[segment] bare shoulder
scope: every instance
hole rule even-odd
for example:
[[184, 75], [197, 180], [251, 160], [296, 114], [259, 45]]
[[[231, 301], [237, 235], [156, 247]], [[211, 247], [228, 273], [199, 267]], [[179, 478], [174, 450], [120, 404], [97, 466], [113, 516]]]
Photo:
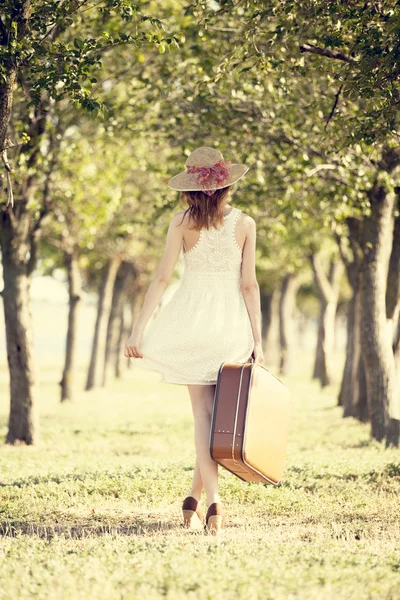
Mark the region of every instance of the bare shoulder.
[[249, 232], [254, 231], [255, 231], [256, 227], [256, 222], [254, 218], [247, 214], [242, 211], [241, 210], [240, 219], [240, 224], [243, 228], [244, 230]]
[[183, 210], [176, 213], [171, 217], [171, 225], [175, 226], [176, 227], [181, 227], [185, 226], [186, 217], [183, 221], [182, 218], [185, 212], [184, 210]]

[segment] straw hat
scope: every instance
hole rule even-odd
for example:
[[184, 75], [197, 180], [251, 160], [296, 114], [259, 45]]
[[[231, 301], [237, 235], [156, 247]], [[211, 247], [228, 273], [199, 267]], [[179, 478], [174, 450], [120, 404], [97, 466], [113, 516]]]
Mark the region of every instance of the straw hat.
[[208, 195], [212, 195], [214, 191], [233, 184], [243, 177], [249, 168], [243, 164], [233, 164], [228, 160], [224, 160], [222, 153], [218, 150], [214, 148], [205, 146], [194, 150], [187, 159], [185, 163], [186, 171], [173, 176], [167, 183], [170, 188], [181, 191], [202, 191]]

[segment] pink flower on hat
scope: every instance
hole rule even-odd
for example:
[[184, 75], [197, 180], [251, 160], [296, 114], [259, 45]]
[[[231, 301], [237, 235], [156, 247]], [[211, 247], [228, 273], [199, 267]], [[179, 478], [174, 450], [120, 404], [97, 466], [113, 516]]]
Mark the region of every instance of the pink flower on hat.
[[[211, 167], [189, 166], [185, 167], [188, 174], [194, 174], [199, 185], [205, 188], [212, 184], [219, 185], [228, 179], [229, 175], [229, 167], [232, 162], [228, 160], [220, 160]], [[202, 191], [208, 195], [212, 195], [216, 189], [203, 189]]]

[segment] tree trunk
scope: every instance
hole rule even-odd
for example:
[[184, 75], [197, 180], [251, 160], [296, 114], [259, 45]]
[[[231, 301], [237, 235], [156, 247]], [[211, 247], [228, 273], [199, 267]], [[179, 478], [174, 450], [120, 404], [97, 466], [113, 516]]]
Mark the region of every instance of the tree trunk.
[[266, 340], [271, 322], [271, 312], [272, 296], [272, 292], [266, 292], [261, 289], [260, 293], [261, 311], [261, 334], [263, 342]]
[[359, 269], [354, 281], [353, 296], [349, 302], [348, 310], [347, 333], [346, 358], [340, 394], [340, 402], [343, 407], [343, 416], [358, 418], [360, 395], [359, 367], [361, 359], [360, 319], [361, 315], [361, 279]]
[[15, 67], [10, 67], [5, 80], [0, 81], [0, 154], [7, 145], [7, 132], [12, 110], [13, 98], [13, 91], [16, 79], [17, 72]]
[[[400, 313], [397, 320], [397, 324], [395, 328], [395, 332], [393, 346], [394, 359], [395, 363], [396, 381], [396, 397], [397, 403], [400, 399]], [[387, 438], [386, 442], [387, 446], [391, 446], [398, 447], [400, 438], [400, 423], [399, 419], [391, 418], [389, 422], [389, 429]]]
[[395, 363], [396, 372], [397, 388], [397, 392], [400, 396], [400, 313], [397, 320], [397, 325], [395, 329], [393, 348]]
[[334, 344], [335, 326], [335, 321], [340, 282], [343, 270], [341, 261], [335, 261], [331, 260], [328, 278], [325, 274], [317, 256], [313, 253], [310, 257], [314, 275], [314, 278], [320, 294], [320, 310], [317, 341], [313, 375], [313, 379], [319, 379], [322, 388], [328, 385], [333, 381], [332, 369], [331, 364]]
[[360, 422], [367, 423], [369, 420], [369, 416], [368, 395], [366, 377], [364, 361], [362, 359], [362, 354], [360, 357], [358, 364], [358, 375], [356, 375], [356, 380], [355, 384], [358, 388], [358, 401], [355, 407], [355, 412], [354, 417], [358, 419]]
[[317, 334], [317, 339], [313, 371], [312, 375], [312, 379], [320, 380], [321, 384], [321, 387], [324, 387], [323, 383], [326, 377], [326, 367], [323, 344], [324, 334], [324, 315], [326, 304], [323, 300], [320, 300], [320, 311], [318, 319]]
[[[127, 320], [123, 336], [121, 354], [121, 358], [124, 354], [125, 344], [131, 333], [143, 305], [145, 294], [147, 289], [142, 280], [139, 278], [133, 282], [133, 288], [130, 292], [130, 301], [129, 305], [130, 311], [130, 317], [129, 321]], [[126, 365], [129, 370], [133, 367], [133, 361], [124, 357], [126, 361]]]
[[105, 348], [107, 329], [111, 305], [114, 283], [119, 266], [122, 259], [120, 255], [116, 255], [108, 261], [103, 269], [100, 286], [98, 300], [98, 307], [93, 340], [91, 356], [85, 390], [89, 390], [101, 384], [103, 377], [104, 368]]
[[122, 373], [121, 366], [122, 362], [122, 358], [124, 350], [124, 344], [130, 333], [125, 333], [128, 329], [126, 319], [126, 307], [124, 304], [121, 308], [119, 317], [118, 321], [119, 325], [119, 334], [117, 344], [117, 350], [115, 356], [114, 370], [115, 378], [120, 378]]
[[400, 312], [397, 319], [397, 325], [395, 329], [394, 339], [393, 344], [393, 350], [395, 361], [396, 371], [398, 383], [398, 391], [400, 395]]
[[279, 289], [275, 288], [271, 293], [261, 293], [262, 330], [263, 349], [265, 358], [265, 364], [269, 364], [271, 366], [277, 366], [279, 354]]
[[68, 279], [69, 304], [68, 325], [66, 343], [65, 363], [62, 378], [60, 382], [61, 390], [61, 401], [72, 400], [73, 396], [73, 380], [75, 369], [75, 352], [76, 344], [77, 324], [78, 306], [81, 299], [82, 290], [81, 285], [81, 276], [79, 267], [77, 251], [75, 247], [71, 252], [64, 253], [64, 260], [66, 267]]
[[117, 354], [119, 346], [119, 340], [121, 329], [121, 320], [123, 317], [123, 313], [130, 282], [132, 275], [132, 267], [130, 263], [123, 261], [120, 266], [115, 280], [106, 337], [105, 357], [103, 377], [102, 385], [105, 386], [109, 377], [113, 364], [115, 365], [115, 359], [113, 362], [113, 358]]
[[348, 301], [347, 306], [346, 331], [346, 350], [345, 361], [337, 405], [343, 407], [343, 417], [351, 416], [351, 407], [352, 403], [351, 392], [351, 375], [353, 371], [354, 357], [354, 353], [353, 351], [355, 346], [354, 333], [356, 309], [355, 308], [356, 300], [353, 293], [352, 298]]
[[35, 372], [33, 346], [32, 319], [30, 301], [30, 279], [31, 273], [27, 256], [30, 252], [29, 235], [30, 218], [28, 213], [23, 211], [18, 222], [10, 206], [2, 211], [1, 245], [4, 285], [3, 295], [7, 351], [10, 381], [10, 411], [6, 443], [12, 444], [17, 443], [33, 444], [37, 442], [39, 434], [38, 429], [38, 422], [35, 404], [36, 398]]
[[29, 212], [36, 188], [35, 158], [30, 154], [29, 163], [32, 173], [19, 183], [19, 198], [14, 207], [11, 203], [0, 206], [1, 222], [0, 233], [4, 286], [3, 294], [7, 350], [10, 381], [10, 406], [9, 427], [5, 443], [25, 443], [31, 445], [36, 443], [39, 437], [38, 417], [35, 404], [36, 390], [30, 293], [31, 276], [36, 266], [40, 238], [44, 221], [49, 217], [49, 207], [46, 202], [41, 206], [39, 211]]
[[351, 416], [363, 422], [368, 422], [367, 393], [364, 364], [361, 358], [361, 271], [362, 255], [361, 248], [362, 242], [363, 220], [351, 217], [347, 219], [350, 247], [352, 255], [351, 260], [342, 248], [342, 239], [337, 237], [342, 260], [346, 268], [347, 277], [353, 292], [353, 296], [349, 303], [348, 310], [346, 358], [338, 404], [343, 405], [343, 417]]
[[389, 406], [389, 420], [388, 433], [386, 439], [386, 445], [389, 446], [399, 447], [400, 443], [400, 350], [399, 346], [400, 330], [400, 188], [396, 188], [398, 213], [394, 220], [393, 241], [389, 263], [386, 294], [386, 314], [388, 321], [388, 328], [392, 330], [392, 345], [395, 367], [395, 390], [392, 405]]
[[[144, 288], [140, 286], [140, 276], [135, 264], [131, 264], [132, 273], [130, 278], [127, 279], [128, 283], [124, 303], [121, 307], [118, 323], [119, 331], [114, 364], [116, 378], [121, 377], [122, 371], [121, 367], [123, 359], [127, 361], [125, 366], [129, 367], [132, 361], [125, 359], [124, 354], [125, 344], [131, 333], [134, 325], [134, 320], [138, 311], [140, 310], [141, 306], [140, 302], [143, 300]], [[126, 316], [127, 309], [131, 315], [128, 319]]]
[[369, 194], [371, 209], [371, 216], [365, 217], [363, 232], [363, 251], [361, 301], [361, 335], [362, 355], [365, 369], [368, 403], [372, 437], [380, 441], [387, 435], [389, 423], [389, 408], [394, 401], [395, 387], [395, 368], [392, 347], [392, 339], [388, 335], [385, 298], [390, 253], [392, 245], [394, 194], [386, 190], [384, 186], [376, 183], [371, 190]]
[[295, 307], [296, 295], [299, 285], [297, 278], [292, 274], [287, 274], [282, 281], [280, 298], [279, 303], [279, 319], [280, 360], [279, 367], [280, 374], [286, 374], [290, 372], [291, 368], [293, 348], [293, 315]]

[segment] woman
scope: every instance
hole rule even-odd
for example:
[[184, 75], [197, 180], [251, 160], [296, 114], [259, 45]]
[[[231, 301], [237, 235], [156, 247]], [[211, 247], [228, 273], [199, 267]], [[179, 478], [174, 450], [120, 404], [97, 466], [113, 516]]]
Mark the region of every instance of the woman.
[[[126, 345], [125, 356], [138, 360], [138, 365], [161, 373], [163, 382], [188, 386], [194, 420], [196, 459], [191, 491], [182, 504], [184, 525], [193, 528], [202, 527], [203, 514], [199, 505], [203, 486], [206, 492], [207, 509], [205, 529], [217, 534], [224, 528], [225, 514], [218, 491], [218, 464], [210, 457], [209, 440], [214, 397], [218, 371], [223, 362], [246, 362], [253, 355], [256, 363], [262, 364], [260, 293], [255, 270], [256, 227], [254, 219], [228, 204], [231, 188], [248, 170], [248, 166], [225, 161], [219, 150], [209, 147], [202, 147], [192, 152], [186, 161], [186, 171], [173, 177], [168, 182], [169, 187], [182, 192], [189, 207], [173, 216], [169, 226], [164, 253], [159, 266], [145, 296], [143, 306]], [[145, 330], [147, 324], [171, 279], [182, 245], [185, 271], [180, 286]]]

